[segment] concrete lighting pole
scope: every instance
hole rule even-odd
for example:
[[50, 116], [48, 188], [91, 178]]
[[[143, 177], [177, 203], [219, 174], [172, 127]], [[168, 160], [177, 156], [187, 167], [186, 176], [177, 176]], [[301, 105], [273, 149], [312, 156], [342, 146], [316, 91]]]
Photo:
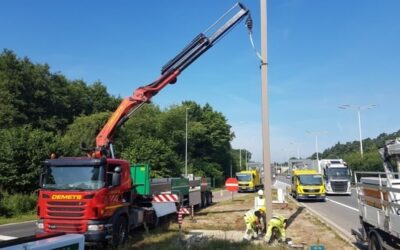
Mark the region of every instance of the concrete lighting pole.
[[325, 131], [306, 131], [306, 133], [311, 135], [315, 135], [315, 139], [316, 155], [317, 161], [319, 161], [319, 155], [318, 140], [318, 136], [321, 135], [328, 133]]
[[362, 138], [361, 119], [361, 110], [366, 110], [371, 109], [377, 106], [376, 104], [371, 104], [359, 106], [357, 105], [350, 105], [347, 104], [339, 106], [340, 109], [348, 109], [355, 110], [357, 111], [358, 119], [359, 132], [360, 150], [361, 158], [363, 158], [363, 149]]
[[188, 112], [189, 108], [186, 108], [186, 123], [185, 140], [185, 176], [187, 179], [188, 175], [188, 171], [187, 166], [188, 160], [187, 156], [188, 146]]
[[267, 93], [268, 89], [268, 83], [267, 42], [267, 0], [260, 0], [260, 7], [261, 29], [261, 59], [262, 57], [261, 66], [261, 88], [262, 110], [262, 118], [263, 156], [264, 178], [264, 193], [265, 197], [266, 219], [267, 223], [272, 217], [272, 191], [271, 168], [269, 133], [269, 109], [268, 102], [269, 102]]

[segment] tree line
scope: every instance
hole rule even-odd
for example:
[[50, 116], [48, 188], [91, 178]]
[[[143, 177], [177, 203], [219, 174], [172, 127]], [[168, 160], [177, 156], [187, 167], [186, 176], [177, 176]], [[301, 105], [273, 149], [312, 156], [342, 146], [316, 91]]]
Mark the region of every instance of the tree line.
[[[122, 99], [111, 95], [100, 81], [88, 84], [81, 80], [70, 80], [60, 73], [51, 73], [49, 65], [33, 63], [28, 57], [20, 58], [12, 51], [4, 50], [0, 56], [0, 190], [12, 193], [29, 193], [38, 188], [38, 177], [41, 164], [53, 152], [60, 156], [80, 156], [84, 155], [79, 146], [82, 141], [90, 146], [95, 146], [95, 137]], [[150, 163], [152, 167], [151, 177], [159, 177], [180, 176], [184, 171], [185, 164], [186, 108], [188, 112], [188, 170], [196, 175], [214, 177], [219, 184], [230, 175], [231, 168], [235, 173], [239, 168], [239, 150], [232, 149], [231, 142], [235, 135], [223, 114], [215, 110], [208, 104], [202, 106], [192, 101], [185, 101], [178, 105], [173, 105], [163, 110], [151, 103], [142, 108], [116, 132], [114, 139], [116, 156], [134, 163]], [[241, 150], [243, 161], [246, 150]], [[248, 160], [252, 153], [247, 152]]]
[[[322, 152], [319, 157], [325, 159], [335, 159], [340, 158], [345, 160], [352, 170], [357, 171], [383, 171], [383, 162], [379, 154], [378, 150], [384, 146], [387, 140], [392, 140], [396, 138], [400, 137], [400, 130], [391, 134], [383, 133], [372, 139], [370, 138], [365, 139], [362, 141], [363, 145], [363, 157], [361, 157], [360, 148], [360, 142], [358, 141], [347, 142], [343, 144], [339, 142], [333, 146], [327, 149]], [[309, 158], [316, 159], [316, 154], [315, 153]]]

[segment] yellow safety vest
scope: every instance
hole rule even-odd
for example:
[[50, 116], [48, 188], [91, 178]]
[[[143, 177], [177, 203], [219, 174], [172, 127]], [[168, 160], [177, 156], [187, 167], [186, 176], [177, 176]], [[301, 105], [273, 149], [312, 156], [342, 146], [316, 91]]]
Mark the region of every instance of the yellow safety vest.
[[255, 223], [257, 220], [257, 216], [255, 216], [255, 210], [252, 209], [245, 213], [244, 218], [246, 223]]

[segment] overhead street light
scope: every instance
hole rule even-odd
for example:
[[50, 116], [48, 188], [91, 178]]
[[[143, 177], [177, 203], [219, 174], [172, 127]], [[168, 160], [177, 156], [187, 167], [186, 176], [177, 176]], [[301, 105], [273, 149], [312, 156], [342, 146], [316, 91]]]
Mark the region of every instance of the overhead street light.
[[315, 136], [315, 140], [316, 154], [317, 161], [319, 161], [319, 156], [318, 141], [318, 136], [321, 135], [325, 134], [328, 132], [326, 131], [306, 131], [307, 134], [313, 135]]
[[376, 104], [361, 105], [352, 105], [347, 104], [339, 106], [340, 109], [348, 109], [357, 111], [358, 119], [359, 132], [360, 150], [361, 158], [363, 158], [363, 149], [362, 138], [361, 119], [361, 110], [368, 110], [373, 108], [377, 106]]

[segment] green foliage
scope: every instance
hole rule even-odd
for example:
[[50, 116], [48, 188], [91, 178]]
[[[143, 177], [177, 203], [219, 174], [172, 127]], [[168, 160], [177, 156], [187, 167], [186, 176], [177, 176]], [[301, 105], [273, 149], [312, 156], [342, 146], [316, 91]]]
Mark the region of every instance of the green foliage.
[[[320, 157], [325, 159], [342, 158], [346, 161], [352, 170], [359, 171], [382, 171], [383, 169], [382, 160], [377, 150], [385, 145], [385, 141], [399, 137], [400, 137], [400, 130], [391, 134], [381, 133], [377, 138], [373, 139], [368, 138], [363, 140], [363, 158], [361, 158], [360, 149], [360, 142], [358, 141], [348, 142], [344, 144], [338, 143], [332, 147], [325, 150]], [[312, 156], [315, 157], [315, 154]]]
[[0, 192], [0, 217], [8, 217], [25, 214], [31, 212], [33, 212], [36, 206], [37, 198], [37, 196], [33, 194], [14, 194], [12, 195], [6, 192]]
[[377, 150], [373, 150], [375, 151], [369, 151], [364, 153], [362, 159], [359, 152], [355, 152], [344, 155], [344, 159], [354, 172], [355, 171], [383, 171], [383, 168], [382, 161]]
[[105, 87], [100, 82], [96, 82], [92, 85], [88, 86], [82, 81], [71, 81], [66, 79], [63, 75], [51, 73], [48, 64], [34, 64], [27, 58], [19, 59], [11, 50], [4, 50], [0, 55], [0, 128], [9, 128], [29, 124], [34, 128], [39, 128], [49, 130], [54, 132], [65, 129], [68, 124], [72, 122], [75, 117], [83, 114], [87, 115], [96, 112], [100, 112], [114, 110], [119, 100], [109, 95]]
[[32, 128], [29, 126], [20, 127], [0, 130], [0, 141], [2, 142], [0, 145], [0, 189], [12, 192], [16, 192], [27, 193], [31, 192], [37, 188], [38, 180], [38, 175], [41, 163], [49, 156], [50, 152], [55, 152], [58, 147], [58, 138], [54, 133]]
[[[83, 80], [70, 80], [59, 73], [51, 73], [49, 65], [32, 63], [29, 58], [18, 58], [11, 50], [4, 50], [0, 55], [0, 138], [1, 142], [0, 151], [0, 188], [11, 193], [30, 193], [37, 188], [40, 164], [54, 152], [63, 156], [80, 156], [84, 154], [79, 147], [81, 141], [90, 147], [95, 146], [95, 138], [110, 116], [109, 111], [115, 110], [121, 100], [108, 94], [106, 87], [99, 82], [88, 85]], [[201, 106], [189, 100], [179, 105], [175, 105], [165, 110], [153, 105], [146, 105], [135, 113], [122, 127], [117, 129], [113, 139], [117, 157], [125, 158], [134, 163], [151, 163], [154, 177], [177, 176], [181, 174], [185, 165], [186, 110], [188, 114], [188, 165], [193, 173], [222, 180], [230, 174], [230, 165], [238, 166], [237, 155], [232, 154], [230, 142], [234, 136], [228, 123], [222, 113], [214, 111], [209, 104]]]
[[176, 154], [160, 139], [145, 137], [139, 137], [130, 147], [123, 151], [122, 156], [125, 159], [131, 162], [138, 163], [149, 163], [151, 166], [151, 177], [163, 177], [180, 176], [180, 168]]
[[63, 154], [65, 156], [76, 156], [84, 154], [80, 147], [81, 142], [86, 144], [88, 148], [89, 147], [95, 147], [95, 140], [96, 136], [111, 114], [107, 112], [103, 112], [87, 116], [83, 115], [75, 119], [73, 123], [69, 125], [65, 134], [62, 138], [61, 142]]

